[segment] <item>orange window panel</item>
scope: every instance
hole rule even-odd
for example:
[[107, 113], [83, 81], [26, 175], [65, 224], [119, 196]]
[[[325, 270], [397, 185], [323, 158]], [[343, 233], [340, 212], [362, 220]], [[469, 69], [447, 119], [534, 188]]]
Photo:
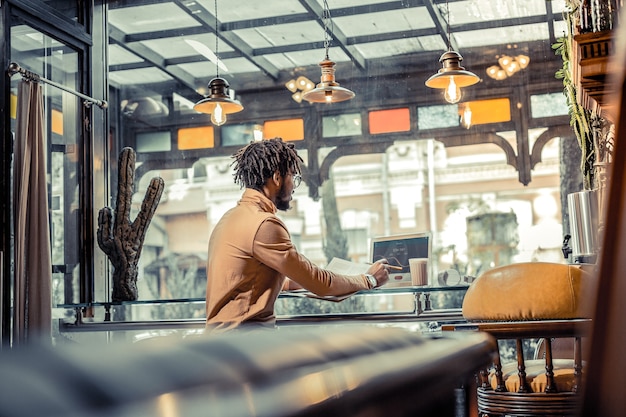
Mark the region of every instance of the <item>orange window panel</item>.
[[289, 141], [304, 140], [304, 124], [303, 119], [284, 119], [286, 120], [266, 121], [264, 124], [263, 129], [264, 137], [269, 139], [277, 137], [281, 137], [285, 141]]
[[370, 134], [377, 134], [410, 131], [410, 114], [408, 108], [400, 108], [396, 109], [373, 111], [369, 112], [369, 126]]
[[471, 124], [476, 125], [493, 123], [506, 122], [511, 120], [510, 100], [507, 98], [502, 98], [498, 99], [480, 100], [463, 103], [459, 105], [459, 111], [462, 113], [466, 105], [469, 105], [471, 112]]
[[17, 101], [17, 96], [13, 94], [11, 94], [10, 99], [10, 116], [12, 119], [16, 119]]
[[213, 148], [214, 146], [214, 129], [210, 125], [205, 127], [183, 128], [178, 130], [178, 150], [184, 150], [194, 149]]
[[51, 128], [53, 133], [63, 136], [63, 115], [60, 111], [53, 109], [51, 112]]

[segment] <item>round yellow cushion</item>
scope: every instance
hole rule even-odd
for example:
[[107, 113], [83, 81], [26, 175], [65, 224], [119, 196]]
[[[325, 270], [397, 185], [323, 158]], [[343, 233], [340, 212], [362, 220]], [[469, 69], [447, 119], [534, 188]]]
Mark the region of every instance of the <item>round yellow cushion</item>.
[[469, 321], [513, 321], [530, 320], [586, 318], [590, 317], [591, 303], [595, 289], [593, 274], [582, 269], [580, 265], [563, 264], [544, 262], [529, 262], [508, 265], [494, 268], [483, 273], [469, 287], [464, 298], [462, 309], [464, 318]]

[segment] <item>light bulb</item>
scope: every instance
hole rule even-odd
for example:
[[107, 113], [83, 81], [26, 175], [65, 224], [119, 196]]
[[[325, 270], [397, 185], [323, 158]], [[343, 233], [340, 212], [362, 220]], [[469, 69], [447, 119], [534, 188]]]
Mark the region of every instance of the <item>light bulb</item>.
[[223, 110], [220, 104], [218, 103], [217, 103], [215, 108], [211, 115], [211, 120], [214, 125], [219, 126], [223, 125], [226, 121], [227, 119], [226, 114], [224, 114]]
[[288, 81], [285, 85], [288, 90], [292, 92], [295, 92], [297, 89], [296, 80], [292, 79], [289, 81]]
[[292, 99], [298, 103], [300, 103], [302, 100], [302, 92], [298, 91], [292, 95]]
[[446, 101], [453, 104], [458, 103], [461, 99], [461, 91], [459, 86], [454, 82], [454, 77], [450, 77], [450, 81], [445, 91], [444, 97]]
[[506, 72], [508, 76], [510, 76], [514, 74], [520, 70], [520, 68], [519, 63], [518, 63], [515, 61], [511, 61], [504, 69]]
[[488, 68], [487, 69], [487, 73], [490, 77], [495, 78], [497, 74], [500, 69], [500, 67], [495, 65], [493, 65]]
[[332, 95], [332, 91], [330, 90], [326, 90], [325, 93], [325, 100], [328, 104], [332, 103], [333, 98]]
[[499, 65], [504, 68], [508, 66], [513, 60], [513, 58], [507, 55], [501, 56], [498, 60]]
[[521, 69], [525, 69], [528, 66], [530, 59], [528, 56], [524, 55], [519, 55], [515, 58], [517, 62], [518, 62]]

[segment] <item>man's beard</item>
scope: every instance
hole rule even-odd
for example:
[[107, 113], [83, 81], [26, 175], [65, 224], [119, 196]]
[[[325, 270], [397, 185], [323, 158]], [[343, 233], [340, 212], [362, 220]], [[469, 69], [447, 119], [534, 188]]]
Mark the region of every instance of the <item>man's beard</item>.
[[285, 183], [283, 182], [276, 199], [275, 203], [278, 210], [286, 211], [290, 209], [290, 204], [291, 196], [286, 190]]

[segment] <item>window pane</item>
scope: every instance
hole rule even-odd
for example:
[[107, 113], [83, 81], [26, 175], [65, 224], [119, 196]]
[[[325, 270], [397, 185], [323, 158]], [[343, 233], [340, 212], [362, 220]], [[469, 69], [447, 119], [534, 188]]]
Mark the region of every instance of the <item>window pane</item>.
[[138, 133], [136, 137], [136, 150], [139, 152], [158, 152], [167, 151], [171, 150], [171, 137], [170, 132], [147, 132], [143, 133]]
[[[78, 302], [80, 291], [80, 266], [83, 261], [83, 234], [80, 215], [82, 211], [81, 191], [82, 133], [79, 112], [82, 108], [81, 100], [77, 97], [51, 85], [41, 82], [44, 98], [44, 127], [50, 151], [48, 163], [50, 224], [53, 271], [58, 272], [53, 275], [53, 304]], [[11, 58], [24, 68], [63, 86], [76, 90], [79, 84], [78, 63], [78, 53], [67, 46], [25, 24], [19, 24], [17, 17], [11, 29]], [[17, 86], [20, 81], [19, 75], [11, 78], [11, 94], [17, 96]], [[15, 123], [14, 114], [11, 123], [14, 131]]]
[[260, 132], [261, 138], [263, 137], [263, 129], [261, 125], [255, 124], [231, 124], [229, 125], [225, 125], [221, 127], [221, 141], [223, 146], [229, 146], [244, 145], [255, 139], [255, 132]]
[[350, 114], [346, 114], [323, 117], [323, 137], [335, 137], [348, 136], [361, 135], [361, 115], [357, 113]]
[[568, 114], [568, 108], [565, 95], [561, 93], [550, 93], [552, 94], [531, 95], [531, 114], [533, 118], [566, 115]]
[[[148, 233], [142, 254], [140, 300], [201, 297], [209, 236], [222, 215], [239, 201], [242, 191], [233, 181], [232, 150], [248, 144], [261, 129], [265, 138], [281, 137], [293, 143], [304, 161], [303, 182], [293, 195], [291, 210], [279, 212], [299, 250], [313, 262], [324, 267], [332, 254], [360, 262], [370, 261], [369, 244], [372, 237], [428, 231], [432, 233], [434, 274], [454, 269], [459, 275], [475, 275], [495, 264], [555, 257], [554, 237], [560, 237], [559, 160], [550, 133], [558, 122], [528, 128], [529, 109], [516, 107], [518, 101], [526, 103], [531, 91], [532, 118], [562, 116], [562, 83], [553, 76], [561, 64], [551, 48], [551, 35], [564, 25], [547, 12], [545, 0], [498, 2], [455, 2], [451, 9], [455, 41], [464, 57], [462, 65], [483, 79], [480, 84], [463, 89], [463, 102], [447, 105], [440, 90], [432, 91], [424, 86], [425, 80], [442, 67], [437, 58], [448, 47], [435, 22], [419, 2], [401, 5], [393, 1], [340, 1], [333, 23], [351, 41], [345, 46], [334, 40], [328, 52], [336, 66], [335, 81], [357, 93], [353, 100], [329, 104], [306, 102], [292, 95], [312, 86], [297, 85], [298, 80], [320, 81], [321, 35], [319, 21], [297, 1], [271, 0], [261, 8], [242, 2], [238, 8], [219, 7], [222, 34], [241, 40], [235, 45], [204, 27], [206, 14], [196, 2], [110, 2], [110, 79], [111, 97], [131, 101], [154, 96], [170, 113], [135, 119], [112, 103], [115, 150], [128, 145], [138, 149], [140, 163], [133, 205], [136, 214], [151, 177], [162, 176], [166, 188]], [[210, 94], [205, 85], [218, 73], [230, 84], [229, 94], [241, 101], [244, 111], [233, 114], [220, 127], [211, 125], [210, 116], [192, 111], [193, 103]], [[488, 228], [491, 223], [470, 220], [479, 215], [487, 219], [512, 212], [516, 217], [504, 226], [518, 231], [519, 241], [487, 258], [481, 255], [485, 250], [468, 230]], [[337, 308], [346, 311], [411, 309], [404, 301], [340, 303], [332, 307], [282, 300], [280, 312]], [[485, 71], [504, 54], [530, 56], [529, 66], [503, 80], [491, 79]], [[536, 156], [534, 144], [542, 145], [541, 161], [527, 174], [522, 167], [532, 157], [518, 154], [526, 148]], [[191, 140], [180, 132], [196, 132], [213, 128], [213, 144]], [[220, 54], [227, 71], [192, 46], [195, 41]], [[552, 197], [559, 210], [540, 219], [535, 209]], [[178, 132], [176, 146], [169, 148], [170, 138], [154, 139], [155, 132]], [[493, 37], [479, 30], [476, 22], [483, 22]], [[295, 13], [302, 21], [292, 22], [284, 10]], [[444, 4], [437, 2], [436, 8], [444, 14]], [[562, 0], [551, 7], [562, 10]]]
[[82, 24], [81, 7], [81, 1], [79, 0], [66, 1], [50, 0], [44, 0], [41, 2], [47, 4], [54, 9], [57, 13], [70, 21], [77, 22]]
[[410, 131], [410, 117], [408, 108], [398, 109], [374, 111], [369, 112], [370, 133], [374, 134]]
[[182, 150], [191, 149], [195, 149], [210, 148], [214, 146], [214, 131], [213, 127], [198, 127], [192, 128], [179, 129], [178, 134], [178, 149]]
[[288, 141], [300, 140], [304, 139], [304, 123], [303, 119], [290, 119], [286, 120], [265, 121], [263, 129], [264, 131], [264, 137], [267, 138], [281, 137], [283, 140]]
[[457, 105], [435, 105], [433, 106], [418, 107], [418, 124], [419, 130], [426, 130], [440, 128], [459, 126], [459, 118]]

